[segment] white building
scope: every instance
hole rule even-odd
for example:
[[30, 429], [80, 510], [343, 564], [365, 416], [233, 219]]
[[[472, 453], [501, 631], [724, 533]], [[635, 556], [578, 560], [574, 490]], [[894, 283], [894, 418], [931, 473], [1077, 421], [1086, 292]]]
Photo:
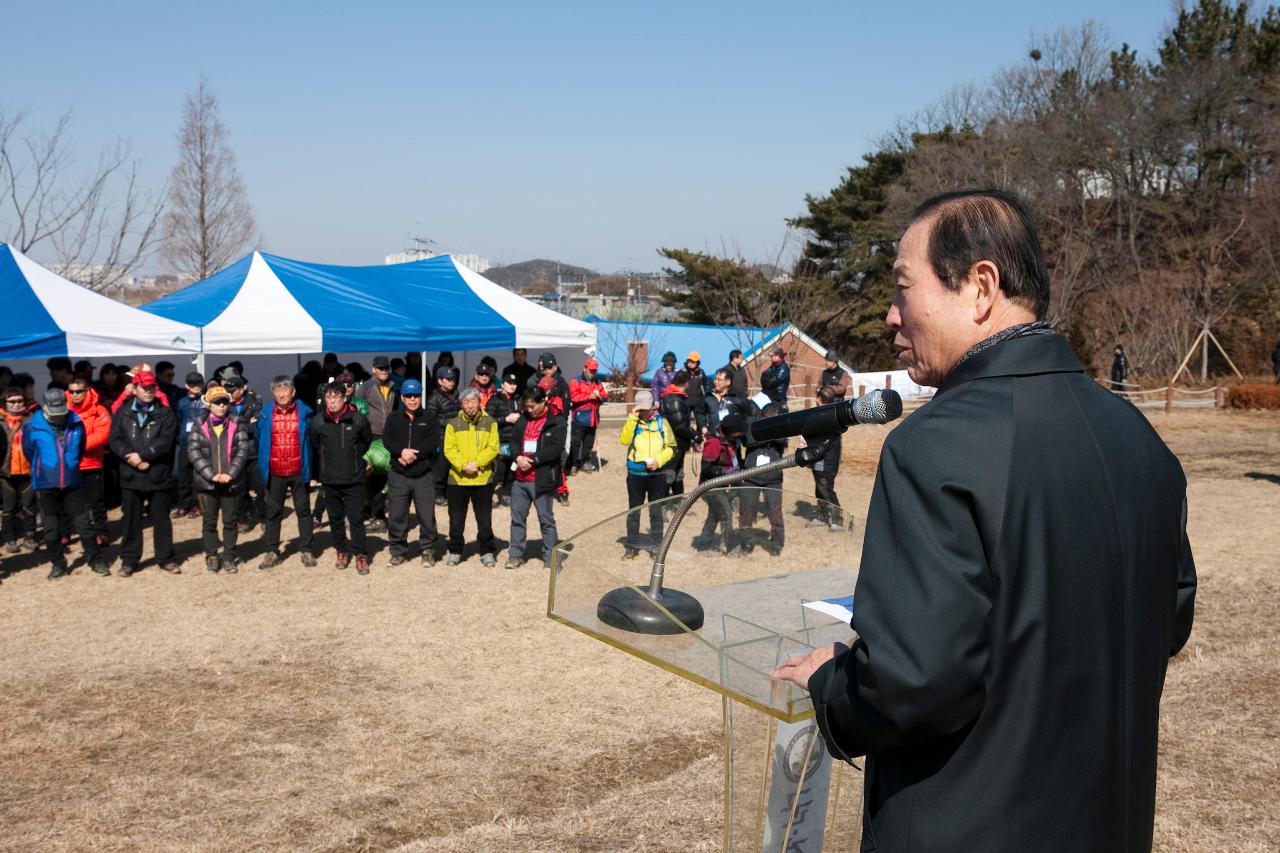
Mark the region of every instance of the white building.
[[[412, 262], [434, 257], [439, 253], [425, 249], [409, 249], [384, 256], [386, 265]], [[453, 258], [459, 263], [477, 273], [484, 273], [492, 266], [489, 260], [472, 253], [462, 254], [453, 253]]]

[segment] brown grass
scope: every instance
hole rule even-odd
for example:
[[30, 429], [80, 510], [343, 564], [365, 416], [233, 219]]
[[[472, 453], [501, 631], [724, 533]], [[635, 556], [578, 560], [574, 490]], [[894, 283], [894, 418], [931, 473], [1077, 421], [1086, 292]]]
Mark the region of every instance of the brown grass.
[[[719, 850], [719, 702], [711, 695], [545, 619], [546, 578], [541, 570], [483, 570], [474, 558], [457, 569], [387, 568], [384, 551], [367, 578], [334, 571], [327, 553], [319, 569], [305, 570], [294, 556], [273, 572], [210, 577], [192, 558], [179, 578], [148, 570], [129, 580], [93, 578], [83, 567], [65, 581], [47, 583], [39, 567], [20, 572], [0, 586], [0, 849], [9, 850]], [[1150, 415], [1189, 473], [1192, 536], [1201, 578], [1196, 627], [1187, 650], [1171, 663], [1165, 692], [1155, 848], [1162, 850], [1264, 850], [1280, 846], [1280, 612], [1280, 414], [1177, 411]], [[565, 533], [626, 505], [617, 466], [573, 479], [573, 504], [556, 512]], [[848, 433], [840, 490], [846, 506], [865, 508], [883, 429], [861, 427]], [[179, 522], [178, 539], [196, 539], [196, 523]], [[808, 474], [792, 472], [789, 487], [808, 490]], [[604, 440], [605, 456], [617, 460], [616, 445]]]

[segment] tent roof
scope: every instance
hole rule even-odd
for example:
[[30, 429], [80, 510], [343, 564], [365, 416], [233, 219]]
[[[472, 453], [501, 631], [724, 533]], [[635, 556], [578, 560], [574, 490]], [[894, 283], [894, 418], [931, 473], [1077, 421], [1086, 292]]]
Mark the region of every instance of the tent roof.
[[6, 321], [0, 334], [0, 359], [34, 359], [60, 356], [105, 357], [198, 352], [199, 331], [188, 324], [174, 321], [128, 306], [67, 280], [38, 264], [10, 245], [0, 243], [0, 290], [5, 308]]
[[591, 315], [585, 319], [597, 327], [596, 357], [606, 371], [625, 371], [627, 363], [627, 343], [633, 341], [645, 341], [649, 344], [647, 364], [642, 379], [648, 380], [661, 365], [662, 355], [668, 350], [676, 353], [678, 367], [683, 367], [686, 356], [692, 351], [698, 351], [704, 371], [711, 373], [728, 363], [728, 354], [732, 349], [749, 350], [777, 331], [745, 326], [721, 326], [671, 323], [608, 321]]
[[153, 314], [201, 326], [204, 351], [248, 354], [334, 351], [361, 352], [388, 349], [423, 350], [471, 350], [519, 347], [591, 346], [595, 338], [594, 327], [523, 299], [444, 255], [404, 264], [353, 267], [307, 263], [257, 251], [219, 273], [143, 307]]

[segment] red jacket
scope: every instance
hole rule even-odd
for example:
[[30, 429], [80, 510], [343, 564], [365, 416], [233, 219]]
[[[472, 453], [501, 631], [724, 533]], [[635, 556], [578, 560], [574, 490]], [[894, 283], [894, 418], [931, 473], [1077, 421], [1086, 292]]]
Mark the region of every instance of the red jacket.
[[[587, 379], [585, 373], [569, 382], [570, 399], [573, 410], [573, 422], [592, 427], [598, 426], [600, 405], [607, 397], [606, 388], [596, 379]], [[596, 390], [600, 393], [599, 399], [592, 399], [592, 395]], [[582, 411], [586, 415], [579, 415]]]
[[78, 407], [68, 393], [67, 400], [69, 409], [78, 415], [85, 427], [86, 443], [80, 466], [80, 470], [100, 470], [103, 466], [103, 454], [108, 442], [111, 423], [111, 414], [100, 404], [97, 391], [90, 387]]
[[[271, 475], [280, 477], [295, 476], [300, 474], [303, 468], [301, 453], [299, 425], [299, 408], [295, 403], [287, 412], [277, 405], [274, 409], [271, 426], [271, 442], [268, 469]], [[354, 408], [348, 403], [347, 408]]]

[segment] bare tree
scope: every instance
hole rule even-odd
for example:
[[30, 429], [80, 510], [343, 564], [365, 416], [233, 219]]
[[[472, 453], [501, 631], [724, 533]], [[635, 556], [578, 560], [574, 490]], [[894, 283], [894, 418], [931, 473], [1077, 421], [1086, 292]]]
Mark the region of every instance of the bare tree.
[[21, 114], [9, 115], [0, 112], [0, 231], [0, 237], [25, 253], [47, 241], [53, 248], [60, 270], [94, 291], [120, 284], [148, 258], [159, 236], [158, 226], [164, 209], [164, 191], [152, 193], [140, 186], [137, 163], [129, 158], [129, 146], [118, 141], [102, 151], [95, 167], [87, 174], [77, 175], [68, 142], [70, 114], [61, 115], [50, 133], [21, 133], [26, 117]]
[[178, 274], [201, 280], [226, 266], [259, 241], [257, 228], [228, 138], [229, 134], [218, 115], [218, 101], [203, 76], [195, 92], [188, 95], [184, 107], [183, 122], [178, 135], [179, 159], [170, 176], [170, 208], [165, 218], [163, 254]]

